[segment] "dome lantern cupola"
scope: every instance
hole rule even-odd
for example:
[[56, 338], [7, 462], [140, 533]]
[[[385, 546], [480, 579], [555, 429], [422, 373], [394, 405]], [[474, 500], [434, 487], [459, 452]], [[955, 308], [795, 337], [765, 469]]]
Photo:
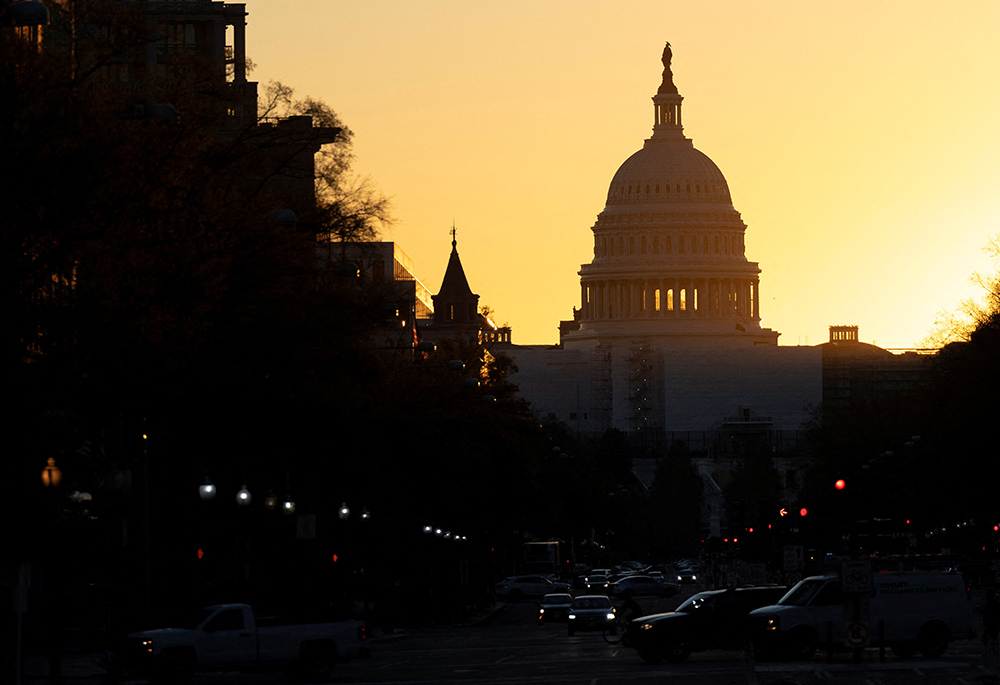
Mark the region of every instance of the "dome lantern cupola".
[[670, 43], [667, 41], [662, 56], [662, 61], [664, 68], [662, 81], [656, 95], [652, 97], [654, 104], [654, 119], [653, 138], [669, 137], [676, 138], [683, 138], [683, 129], [681, 115], [681, 104], [683, 99], [674, 83], [671, 67], [672, 54]]

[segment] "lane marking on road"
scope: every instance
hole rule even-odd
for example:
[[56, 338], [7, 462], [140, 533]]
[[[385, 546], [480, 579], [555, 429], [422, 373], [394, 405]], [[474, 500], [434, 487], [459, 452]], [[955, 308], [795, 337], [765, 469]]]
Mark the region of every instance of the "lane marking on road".
[[499, 664], [514, 658], [514, 655], [508, 655], [497, 660], [493, 663]]

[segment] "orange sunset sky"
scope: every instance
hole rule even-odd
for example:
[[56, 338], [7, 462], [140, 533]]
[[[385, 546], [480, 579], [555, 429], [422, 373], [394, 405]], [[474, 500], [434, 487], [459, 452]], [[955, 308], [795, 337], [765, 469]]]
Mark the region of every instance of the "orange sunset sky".
[[246, 0], [251, 77], [262, 85], [274, 79], [330, 104], [355, 133], [356, 169], [392, 198], [395, 223], [383, 238], [397, 242], [412, 259], [417, 276], [435, 293], [449, 258], [452, 221], [457, 226], [459, 251], [471, 285], [520, 344], [556, 343], [558, 322], [580, 305], [579, 267], [592, 259], [592, 226], [605, 203], [608, 185], [618, 166], [650, 136], [664, 41], [672, 42], [674, 80], [683, 96], [685, 134], [721, 168], [747, 227], [747, 257], [761, 266], [762, 325], [781, 332], [780, 345], [825, 343], [829, 324], [858, 324], [862, 340], [888, 348], [916, 347], [939, 316], [978, 292], [969, 277], [995, 268], [983, 248], [1000, 227], [1000, 2], [733, 0], [548, 1]]

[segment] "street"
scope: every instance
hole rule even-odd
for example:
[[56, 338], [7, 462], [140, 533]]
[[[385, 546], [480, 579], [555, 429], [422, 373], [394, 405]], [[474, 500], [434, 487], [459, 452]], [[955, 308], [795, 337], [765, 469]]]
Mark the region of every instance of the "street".
[[[750, 663], [742, 651], [710, 651], [692, 654], [683, 664], [645, 664], [633, 650], [605, 642], [600, 632], [581, 632], [569, 638], [564, 624], [536, 625], [535, 602], [527, 600], [506, 605], [482, 625], [458, 627], [428, 627], [402, 630], [372, 641], [370, 658], [339, 664], [330, 682], [342, 685], [369, 683], [440, 683], [499, 684], [522, 683], [613, 685], [621, 683], [652, 682], [768, 685], [823, 682], [874, 685], [993, 682], [996, 678], [985, 667], [979, 640], [953, 642], [945, 656], [937, 659], [899, 658], [888, 652], [880, 663], [878, 649], [865, 649], [860, 663], [854, 663], [848, 650], [836, 652], [830, 661], [824, 651], [809, 661]], [[222, 673], [195, 676], [194, 685], [287, 682], [279, 673], [248, 674]], [[675, 599], [643, 599], [643, 609], [650, 613], [670, 610], [694, 590], [687, 590]]]

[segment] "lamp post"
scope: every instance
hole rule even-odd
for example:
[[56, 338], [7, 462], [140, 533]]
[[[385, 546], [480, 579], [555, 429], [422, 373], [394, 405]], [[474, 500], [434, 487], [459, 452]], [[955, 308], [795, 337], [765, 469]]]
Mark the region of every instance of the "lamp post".
[[209, 501], [213, 500], [216, 494], [216, 487], [207, 476], [199, 487], [199, 495], [202, 501]]

